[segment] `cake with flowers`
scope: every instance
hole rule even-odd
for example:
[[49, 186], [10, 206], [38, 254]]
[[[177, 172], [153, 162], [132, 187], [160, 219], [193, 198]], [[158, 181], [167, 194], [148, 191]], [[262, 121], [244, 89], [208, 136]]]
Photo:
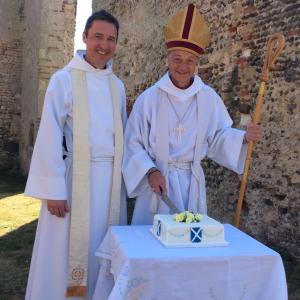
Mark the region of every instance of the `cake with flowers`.
[[226, 246], [229, 244], [225, 241], [224, 226], [219, 222], [214, 219], [202, 214], [196, 214], [189, 212], [183, 212], [183, 213], [172, 215], [166, 215], [158, 214], [154, 216], [153, 227], [152, 225], [151, 231], [156, 238], [166, 247], [207, 247]]

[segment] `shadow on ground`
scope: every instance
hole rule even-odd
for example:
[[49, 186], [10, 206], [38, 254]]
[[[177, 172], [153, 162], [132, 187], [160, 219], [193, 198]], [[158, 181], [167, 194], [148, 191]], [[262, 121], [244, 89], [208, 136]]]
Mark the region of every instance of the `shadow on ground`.
[[13, 195], [17, 193], [22, 193], [24, 190], [25, 185], [26, 181], [26, 177], [16, 174], [9, 174], [3, 175], [5, 174], [0, 174], [0, 200], [5, 197], [7, 197]]
[[33, 243], [34, 239], [37, 222], [37, 220], [22, 226], [15, 230], [1, 237], [0, 238], [0, 274], [1, 272], [0, 281], [0, 299], [15, 300], [24, 299], [27, 277], [29, 269]]

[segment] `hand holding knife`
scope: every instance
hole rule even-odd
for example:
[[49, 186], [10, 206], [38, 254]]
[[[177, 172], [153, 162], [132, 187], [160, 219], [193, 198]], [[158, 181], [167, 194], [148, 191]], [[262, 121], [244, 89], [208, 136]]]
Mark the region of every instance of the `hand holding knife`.
[[158, 169], [154, 167], [155, 168], [152, 168], [147, 172], [148, 182], [153, 192], [157, 193], [157, 194], [161, 195], [162, 191], [165, 192], [167, 192], [166, 186], [166, 182], [165, 178]]
[[167, 194], [166, 183], [165, 177], [163, 176], [157, 168], [152, 168], [147, 172], [148, 180], [149, 184], [153, 192], [157, 193], [161, 196], [161, 200], [173, 211], [176, 213], [180, 213], [179, 209], [176, 206], [170, 199]]

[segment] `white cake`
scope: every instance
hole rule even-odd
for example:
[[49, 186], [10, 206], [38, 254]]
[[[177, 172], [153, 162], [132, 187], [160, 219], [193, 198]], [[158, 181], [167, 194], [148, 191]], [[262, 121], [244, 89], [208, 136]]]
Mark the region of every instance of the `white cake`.
[[211, 218], [206, 215], [202, 215], [202, 220], [199, 222], [187, 223], [175, 221], [173, 215], [162, 215], [158, 214], [154, 216], [153, 226], [151, 229], [151, 231], [156, 238], [166, 247], [207, 247], [226, 246], [229, 244], [225, 241], [224, 230], [224, 226], [219, 222]]

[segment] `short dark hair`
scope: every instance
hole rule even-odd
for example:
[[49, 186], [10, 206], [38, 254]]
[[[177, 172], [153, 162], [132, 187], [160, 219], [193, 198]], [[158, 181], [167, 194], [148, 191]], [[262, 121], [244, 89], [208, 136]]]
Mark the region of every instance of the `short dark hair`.
[[108, 12], [102, 9], [102, 10], [96, 12], [91, 15], [88, 19], [85, 26], [84, 32], [87, 36], [88, 31], [91, 27], [93, 22], [97, 20], [102, 20], [112, 24], [115, 25], [117, 31], [117, 35], [118, 37], [119, 27], [119, 23], [117, 19], [112, 15]]

